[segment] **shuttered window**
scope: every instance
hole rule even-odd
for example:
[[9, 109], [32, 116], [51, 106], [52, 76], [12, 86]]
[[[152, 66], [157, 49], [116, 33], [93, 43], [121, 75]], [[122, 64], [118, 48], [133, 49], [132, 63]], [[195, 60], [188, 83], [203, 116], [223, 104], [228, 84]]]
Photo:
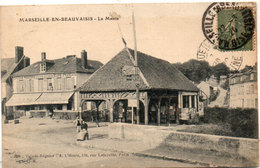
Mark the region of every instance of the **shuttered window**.
[[34, 88], [34, 83], [33, 79], [29, 79], [27, 80], [26, 81], [26, 92], [33, 92]]
[[51, 91], [52, 89], [53, 91], [53, 87], [52, 80], [53, 79], [49, 78], [47, 80], [47, 90]]
[[41, 78], [39, 79], [38, 80], [38, 91], [43, 91], [43, 79]]
[[73, 78], [69, 77], [67, 77], [65, 82], [66, 90], [72, 90], [73, 89], [74, 81], [73, 83]]
[[47, 85], [47, 79], [43, 79], [43, 91], [47, 91], [47, 87], [48, 83]]

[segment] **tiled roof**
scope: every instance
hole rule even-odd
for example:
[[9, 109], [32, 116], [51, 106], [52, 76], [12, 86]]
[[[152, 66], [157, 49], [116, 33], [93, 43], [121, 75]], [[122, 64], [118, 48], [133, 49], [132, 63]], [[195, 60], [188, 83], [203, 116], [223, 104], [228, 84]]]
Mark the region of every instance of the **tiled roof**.
[[[7, 58], [7, 59], [6, 63], [4, 60], [3, 68], [7, 68], [5, 69], [7, 70], [1, 69], [1, 72], [5, 71], [1, 77], [1, 82], [4, 82], [16, 71], [19, 64], [23, 63], [22, 61], [24, 60], [25, 56], [23, 56], [19, 61], [18, 63], [15, 63], [13, 58]], [[1, 67], [2, 69], [2, 65], [1, 63]], [[9, 67], [4, 67], [7, 66]]]
[[4, 58], [2, 59], [1, 60], [1, 71], [8, 71], [8, 70], [12, 65], [13, 63], [14, 65], [14, 58]]
[[[74, 56], [68, 56], [70, 57], [66, 57], [59, 59], [54, 60], [50, 61], [52, 62], [51, 64], [47, 64], [47, 69], [45, 73], [74, 73], [78, 72], [87, 73], [92, 73], [94, 72], [103, 65], [102, 63], [98, 61], [88, 60], [88, 67], [87, 69], [83, 68], [81, 63], [81, 59], [78, 58]], [[39, 61], [13, 74], [14, 77], [21, 76], [35, 75], [40, 73], [40, 64], [43, 62]], [[42, 73], [40, 74], [45, 74], [43, 73]]]
[[[179, 90], [188, 91], [198, 91], [198, 88], [177, 69], [173, 65], [166, 61], [150, 56], [140, 52], [137, 52], [138, 60], [138, 66], [141, 72], [138, 78], [140, 85], [140, 90], [157, 89]], [[132, 66], [134, 65], [128, 54], [127, 49], [124, 49], [114, 57], [106, 64], [93, 74], [79, 89], [82, 92], [107, 91], [135, 90], [135, 80], [128, 80], [124, 73], [122, 73], [122, 69], [126, 66]], [[132, 56], [134, 55], [134, 51], [130, 49], [129, 50]]]

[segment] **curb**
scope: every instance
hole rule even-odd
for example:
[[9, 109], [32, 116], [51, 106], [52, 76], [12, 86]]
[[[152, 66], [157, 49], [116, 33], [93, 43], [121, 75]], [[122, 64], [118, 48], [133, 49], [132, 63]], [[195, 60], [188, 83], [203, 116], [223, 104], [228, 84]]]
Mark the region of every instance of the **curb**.
[[[212, 167], [230, 167], [226, 165], [216, 165], [208, 163], [197, 161], [196, 160], [184, 159], [178, 158], [167, 156], [153, 154], [140, 152], [133, 152], [118, 150], [107, 148], [98, 147], [94, 145], [93, 145], [92, 149], [96, 149], [108, 151], [113, 152], [119, 152], [129, 154], [131, 154], [135, 156], [151, 158], [159, 159], [164, 160], [176, 161], [184, 163], [196, 164], [200, 164], [201, 166]], [[83, 142], [85, 141], [81, 142], [76, 142], [77, 145], [84, 147], [86, 147]]]

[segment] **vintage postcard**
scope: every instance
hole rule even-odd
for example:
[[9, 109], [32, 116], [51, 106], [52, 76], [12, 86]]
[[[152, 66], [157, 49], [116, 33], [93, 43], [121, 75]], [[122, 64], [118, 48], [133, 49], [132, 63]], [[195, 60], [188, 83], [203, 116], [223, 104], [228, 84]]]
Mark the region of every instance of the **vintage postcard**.
[[46, 5], [0, 6], [1, 95], [2, 125], [2, 167], [7, 168], [37, 168], [126, 167], [257, 167], [259, 162], [257, 63], [257, 37], [256, 2], [218, 2], [214, 3], [176, 3], [118, 4]]

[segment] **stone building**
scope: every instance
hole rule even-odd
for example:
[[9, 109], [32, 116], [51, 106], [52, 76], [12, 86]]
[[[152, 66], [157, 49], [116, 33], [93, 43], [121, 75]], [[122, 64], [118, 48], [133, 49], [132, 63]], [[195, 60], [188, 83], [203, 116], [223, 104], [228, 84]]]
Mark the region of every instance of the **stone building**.
[[27, 115], [36, 116], [45, 116], [52, 112], [61, 118], [71, 118], [71, 116], [75, 117], [79, 111], [79, 100], [78, 93], [75, 93], [75, 90], [85, 82], [90, 76], [92, 74], [98, 69], [102, 66], [102, 62], [90, 60], [87, 57], [87, 52], [83, 50], [81, 54], [81, 59], [76, 57], [75, 55], [70, 55], [60, 59], [50, 60], [46, 59], [46, 53], [41, 53], [41, 61], [35, 63], [30, 66], [23, 69], [13, 74], [13, 87], [14, 93], [10, 100], [7, 102], [7, 106], [13, 106], [15, 111], [18, 113], [22, 113]]
[[257, 74], [256, 70], [252, 70], [244, 73], [239, 73], [235, 74], [229, 78], [230, 92], [230, 103], [229, 103], [231, 108], [238, 108], [236, 107], [245, 108], [258, 108], [258, 98], [257, 79]]
[[16, 46], [15, 49], [15, 57], [13, 58], [2, 58], [1, 61], [1, 100], [2, 114], [3, 114], [8, 118], [12, 117], [13, 115], [13, 109], [9, 107], [6, 106], [6, 102], [12, 97], [13, 93], [13, 81], [11, 77], [12, 74], [30, 65], [30, 60], [28, 57], [24, 56], [24, 51], [23, 47], [20, 47]]
[[[177, 119], [176, 115], [178, 111], [180, 120], [187, 120], [197, 113], [198, 113], [198, 88], [189, 80], [176, 68], [168, 62], [137, 51], [138, 68], [134, 68], [134, 51], [130, 49], [126, 48], [120, 52], [101, 68], [97, 71], [79, 88], [81, 101], [82, 106], [86, 102], [90, 101], [97, 103], [97, 109], [102, 102], [106, 102], [110, 121], [115, 122], [138, 123], [137, 116], [141, 124], [157, 124], [170, 123]], [[137, 94], [139, 94], [140, 113], [137, 112]], [[139, 92], [136, 92], [136, 87], [138, 87]]]

